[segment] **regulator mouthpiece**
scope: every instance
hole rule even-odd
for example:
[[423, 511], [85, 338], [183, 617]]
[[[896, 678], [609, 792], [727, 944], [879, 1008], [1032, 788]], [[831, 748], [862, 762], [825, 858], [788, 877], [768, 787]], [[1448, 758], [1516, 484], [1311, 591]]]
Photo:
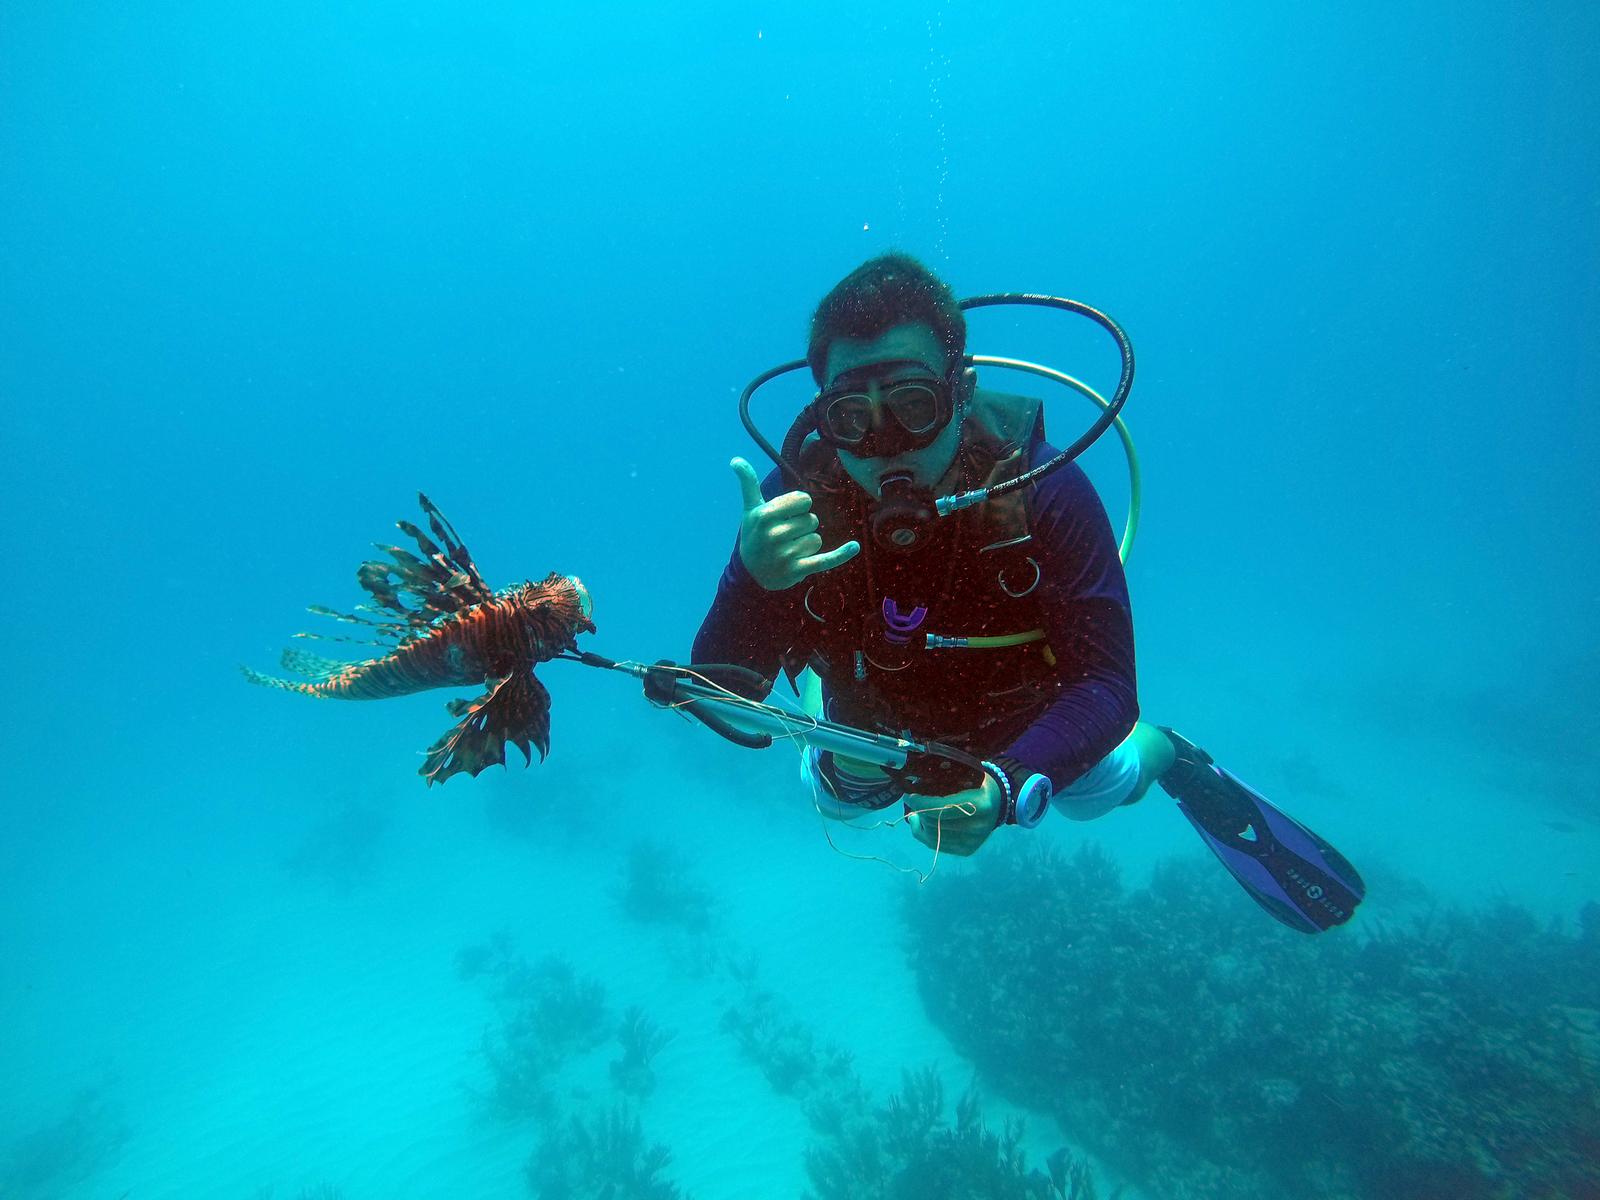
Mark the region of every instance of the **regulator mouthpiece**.
[[879, 497], [868, 518], [869, 531], [876, 546], [891, 553], [910, 552], [923, 546], [937, 518], [931, 492], [916, 486], [909, 473], [890, 475], [882, 483]]

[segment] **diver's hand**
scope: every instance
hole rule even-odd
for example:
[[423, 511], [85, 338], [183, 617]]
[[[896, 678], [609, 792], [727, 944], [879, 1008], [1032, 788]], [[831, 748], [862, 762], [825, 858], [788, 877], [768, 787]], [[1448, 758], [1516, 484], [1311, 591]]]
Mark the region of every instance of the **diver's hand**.
[[820, 553], [823, 541], [817, 532], [819, 522], [811, 510], [811, 497], [803, 491], [791, 491], [768, 501], [763, 498], [755, 469], [741, 457], [735, 457], [730, 464], [740, 484], [743, 514], [737, 549], [746, 568], [762, 588], [773, 591], [788, 589], [809, 576], [847, 562], [861, 550], [858, 541], [851, 540], [826, 553]]
[[941, 797], [907, 795], [902, 799], [910, 811], [909, 824], [915, 839], [932, 848], [958, 856], [969, 856], [977, 851], [996, 826], [1002, 799], [999, 785], [987, 773], [981, 786]]

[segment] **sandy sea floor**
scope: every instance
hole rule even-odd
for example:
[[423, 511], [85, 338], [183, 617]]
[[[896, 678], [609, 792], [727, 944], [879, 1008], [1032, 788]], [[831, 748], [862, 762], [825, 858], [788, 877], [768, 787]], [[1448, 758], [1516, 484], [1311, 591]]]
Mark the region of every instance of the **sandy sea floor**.
[[[637, 1003], [674, 1036], [655, 1061], [657, 1088], [639, 1109], [646, 1136], [672, 1147], [671, 1177], [700, 1200], [801, 1194], [808, 1129], [795, 1099], [776, 1095], [718, 1022], [740, 991], [723, 967], [707, 965], [674, 930], [630, 922], [616, 902], [628, 846], [643, 836], [675, 849], [716, 900], [718, 953], [756, 959], [761, 981], [822, 1039], [848, 1049], [865, 1084], [884, 1099], [907, 1068], [938, 1067], [952, 1102], [971, 1074], [923, 1014], [905, 959], [898, 912], [914, 876], [832, 851], [791, 781], [788, 752], [754, 758], [674, 730], [664, 735], [661, 765], [621, 754], [605, 784], [580, 785], [552, 764], [400, 797], [369, 867], [338, 887], [282, 869], [291, 838], [147, 869], [122, 860], [119, 911], [79, 907], [65, 866], [56, 907], [24, 936], [19, 960], [34, 982], [8, 1001], [18, 1030], [2, 1126], [12, 1139], [60, 1118], [81, 1088], [95, 1087], [127, 1134], [121, 1147], [24, 1188], [16, 1198], [292, 1197], [327, 1183], [347, 1197], [526, 1196], [523, 1167], [538, 1136], [531, 1124], [492, 1117], [479, 1098], [489, 1079], [479, 1040], [495, 1014], [482, 985], [457, 978], [455, 953], [502, 931], [528, 960], [555, 953], [603, 984], [613, 1014]], [[1343, 730], [1325, 713], [1319, 745], [1282, 754], [1261, 724], [1231, 728], [1213, 712], [1205, 738], [1238, 773], [1334, 840], [1370, 875], [1369, 918], [1419, 877], [1441, 898], [1469, 903], [1506, 896], [1545, 914], [1570, 916], [1586, 898], [1600, 846], [1594, 821], [1504, 784], [1515, 770], [1489, 753], [1446, 755], [1371, 726]], [[1161, 796], [1088, 827], [1053, 818], [1038, 834], [1067, 848], [1091, 836], [1113, 851], [1133, 883], [1166, 855], [1204, 853], [1170, 802]], [[573, 1108], [609, 1101], [611, 1043], [570, 1063], [558, 1091]], [[589, 801], [560, 820], [511, 832], [492, 814], [546, 801], [537, 793], [554, 782]], [[929, 860], [899, 831], [839, 836], [840, 848], [926, 869]], [[1048, 1117], [1031, 1117], [1025, 1143], [1035, 1163], [1067, 1138]], [[1420, 754], [1450, 766], [1417, 779], [1410, 766]], [[984, 1111], [993, 1126], [1014, 1110], [990, 1097]], [[1351, 760], [1366, 764], [1361, 781], [1339, 770]], [[1267, 919], [1243, 901], [1240, 920]]]

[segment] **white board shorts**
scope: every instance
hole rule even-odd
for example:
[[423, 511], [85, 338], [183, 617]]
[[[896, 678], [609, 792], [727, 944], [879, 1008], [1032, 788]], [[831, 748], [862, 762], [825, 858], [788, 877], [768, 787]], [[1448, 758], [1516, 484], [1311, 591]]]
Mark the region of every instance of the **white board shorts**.
[[[1054, 794], [1050, 806], [1070, 819], [1082, 821], [1098, 818], [1123, 803], [1133, 792], [1140, 778], [1139, 756], [1130, 736], [1071, 784]], [[862, 821], [899, 800], [903, 794], [891, 783], [880, 780], [862, 780], [859, 786], [852, 786], [851, 777], [837, 770], [825, 772], [819, 768], [820, 751], [807, 746], [801, 754], [800, 777], [820, 813], [830, 818], [845, 821]]]

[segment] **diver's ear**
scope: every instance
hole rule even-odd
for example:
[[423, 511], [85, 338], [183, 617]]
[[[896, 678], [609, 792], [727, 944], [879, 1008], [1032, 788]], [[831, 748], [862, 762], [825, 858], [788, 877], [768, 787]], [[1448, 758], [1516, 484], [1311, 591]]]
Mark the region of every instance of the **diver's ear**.
[[962, 401], [969, 401], [977, 389], [977, 373], [974, 367], [967, 365], [959, 373], [957, 383], [957, 390], [959, 397]]

